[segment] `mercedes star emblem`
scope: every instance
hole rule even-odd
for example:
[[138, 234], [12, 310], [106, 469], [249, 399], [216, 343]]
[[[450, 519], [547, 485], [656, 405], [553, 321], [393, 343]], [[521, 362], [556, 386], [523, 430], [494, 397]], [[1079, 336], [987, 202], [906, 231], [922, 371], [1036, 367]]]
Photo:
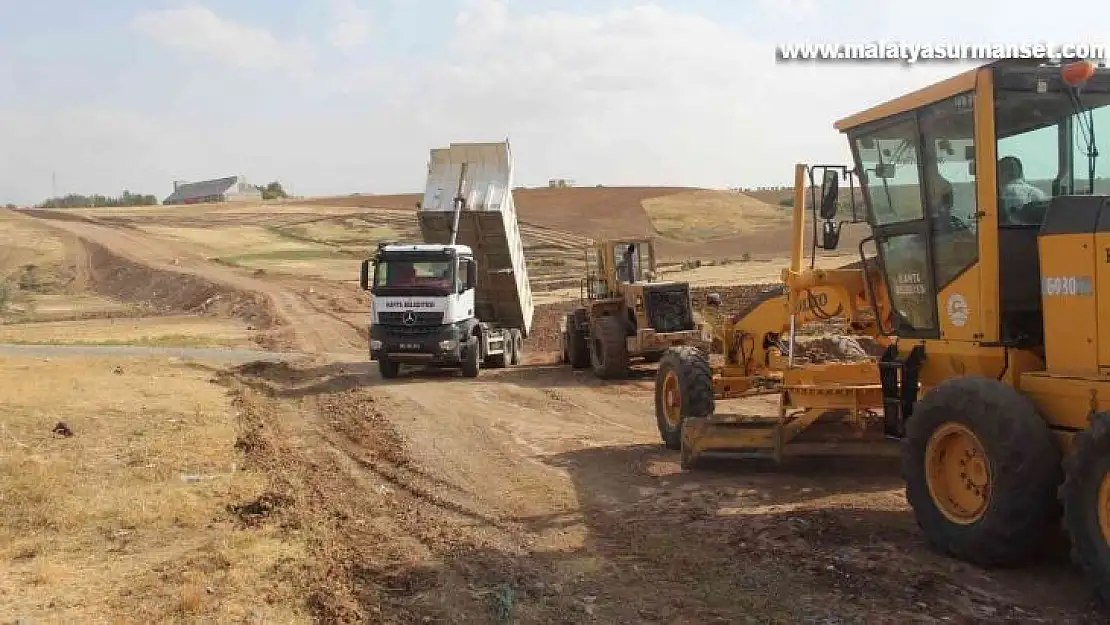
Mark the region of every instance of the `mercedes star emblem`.
[[415, 324], [416, 320], [415, 313], [411, 311], [407, 311], [404, 315], [402, 319], [403, 324], [411, 326]]

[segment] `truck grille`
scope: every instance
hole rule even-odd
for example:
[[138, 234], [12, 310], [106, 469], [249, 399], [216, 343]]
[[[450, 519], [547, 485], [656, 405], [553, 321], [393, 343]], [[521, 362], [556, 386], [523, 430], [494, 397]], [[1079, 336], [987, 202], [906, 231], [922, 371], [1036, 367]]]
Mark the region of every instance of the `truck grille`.
[[[378, 315], [379, 321], [379, 325], [383, 325], [405, 327], [418, 327], [437, 326], [442, 325], [443, 319], [443, 312], [413, 311], [415, 312], [380, 312]], [[410, 323], [405, 323], [405, 318], [411, 314], [412, 319]]]
[[645, 307], [650, 327], [657, 332], [676, 332], [694, 330], [693, 313], [690, 300], [689, 290], [687, 284], [669, 287], [646, 288], [644, 293]]

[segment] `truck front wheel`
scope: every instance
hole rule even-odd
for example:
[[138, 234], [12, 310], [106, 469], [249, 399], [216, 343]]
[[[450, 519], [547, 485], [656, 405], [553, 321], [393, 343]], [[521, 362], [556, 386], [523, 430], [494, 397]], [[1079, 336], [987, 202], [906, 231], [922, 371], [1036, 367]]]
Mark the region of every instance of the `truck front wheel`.
[[480, 371], [481, 357], [481, 339], [477, 336], [471, 337], [471, 345], [463, 347], [463, 361], [461, 369], [464, 377], [470, 378], [474, 378], [478, 377]]
[[400, 364], [390, 359], [384, 354], [378, 359], [378, 366], [380, 374], [383, 379], [395, 379], [399, 374]]

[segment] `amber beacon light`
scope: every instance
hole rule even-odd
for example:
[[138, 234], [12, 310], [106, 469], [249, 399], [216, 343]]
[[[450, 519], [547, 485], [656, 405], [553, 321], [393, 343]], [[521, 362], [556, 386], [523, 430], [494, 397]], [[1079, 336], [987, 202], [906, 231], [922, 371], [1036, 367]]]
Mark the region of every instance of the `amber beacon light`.
[[1073, 87], [1077, 87], [1081, 85], [1094, 75], [1096, 68], [1095, 64], [1088, 60], [1084, 60], [1067, 64], [1061, 68], [1061, 75], [1064, 82]]

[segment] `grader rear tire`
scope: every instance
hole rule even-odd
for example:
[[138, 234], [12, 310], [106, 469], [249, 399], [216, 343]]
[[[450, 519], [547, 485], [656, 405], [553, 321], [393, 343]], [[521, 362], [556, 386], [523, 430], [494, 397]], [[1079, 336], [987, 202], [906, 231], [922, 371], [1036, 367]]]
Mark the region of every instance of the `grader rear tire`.
[[715, 401], [712, 385], [712, 375], [708, 357], [696, 348], [688, 346], [669, 348], [661, 359], [655, 382], [655, 409], [658, 428], [665, 447], [674, 450], [681, 449], [681, 422], [687, 417], [706, 417], [712, 415], [715, 409]]
[[629, 365], [629, 358], [627, 350], [625, 327], [621, 319], [612, 315], [602, 317], [596, 321], [592, 329], [592, 334], [590, 342], [590, 358], [594, 373], [598, 378], [610, 380], [627, 378]]
[[993, 379], [973, 377], [950, 378], [927, 392], [907, 422], [907, 433], [903, 445], [903, 474], [906, 484], [906, 496], [928, 541], [940, 551], [981, 566], [1005, 566], [1018, 564], [1036, 554], [1049, 532], [1057, 506], [1056, 491], [1062, 479], [1061, 458], [1050, 431], [1031, 401], [1013, 388]]
[[1065, 462], [1066, 478], [1059, 492], [1064, 504], [1064, 523], [1072, 543], [1071, 558], [1085, 573], [1094, 591], [1102, 602], [1110, 604], [1110, 414], [1102, 413], [1095, 415], [1090, 428], [1076, 435], [1074, 442], [1074, 451]]

